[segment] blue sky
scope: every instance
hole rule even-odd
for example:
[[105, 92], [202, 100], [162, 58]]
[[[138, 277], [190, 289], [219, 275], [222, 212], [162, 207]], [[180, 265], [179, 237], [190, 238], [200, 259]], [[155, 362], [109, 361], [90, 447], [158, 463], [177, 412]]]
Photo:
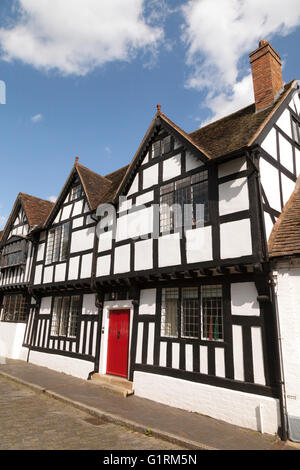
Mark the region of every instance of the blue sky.
[[82, 164], [103, 175], [128, 164], [138, 147], [156, 111], [156, 104], [161, 103], [163, 112], [186, 131], [190, 132], [204, 124], [244, 106], [253, 101], [248, 54], [256, 48], [260, 39], [268, 39], [283, 59], [283, 73], [285, 82], [300, 77], [299, 47], [300, 41], [300, 0], [286, 0], [284, 11], [280, 0], [191, 0], [187, 1], [179, 0], [67, 0], [2, 0], [0, 8], [0, 79], [6, 83], [6, 105], [0, 105], [1, 134], [0, 147], [1, 162], [0, 229], [9, 214], [18, 192], [24, 192], [46, 199], [58, 195], [72, 167], [76, 154]]

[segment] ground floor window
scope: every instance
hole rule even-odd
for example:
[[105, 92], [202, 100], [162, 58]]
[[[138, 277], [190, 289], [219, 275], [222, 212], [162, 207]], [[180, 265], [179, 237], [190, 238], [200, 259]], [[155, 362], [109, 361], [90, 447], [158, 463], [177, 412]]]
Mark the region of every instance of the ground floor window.
[[26, 322], [27, 318], [27, 309], [28, 305], [27, 298], [22, 294], [13, 294], [11, 295], [5, 295], [3, 298], [3, 303], [2, 316], [1, 320], [7, 322]]
[[77, 333], [78, 325], [78, 319], [80, 311], [80, 296], [62, 296], [54, 298], [52, 317], [51, 330], [51, 336], [76, 337]]
[[166, 288], [162, 289], [161, 328], [161, 336], [165, 337], [202, 339], [212, 341], [224, 341], [223, 316], [223, 304], [222, 285], [206, 285], [208, 286], [180, 288]]

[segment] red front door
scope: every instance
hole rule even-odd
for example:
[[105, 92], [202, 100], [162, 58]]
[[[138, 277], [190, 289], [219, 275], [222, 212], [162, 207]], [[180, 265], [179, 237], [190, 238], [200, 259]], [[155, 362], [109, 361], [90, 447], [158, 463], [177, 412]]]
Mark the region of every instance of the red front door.
[[128, 377], [128, 358], [129, 336], [129, 324], [130, 310], [123, 310], [114, 310], [110, 311], [108, 340], [107, 363], [107, 373], [124, 377]]

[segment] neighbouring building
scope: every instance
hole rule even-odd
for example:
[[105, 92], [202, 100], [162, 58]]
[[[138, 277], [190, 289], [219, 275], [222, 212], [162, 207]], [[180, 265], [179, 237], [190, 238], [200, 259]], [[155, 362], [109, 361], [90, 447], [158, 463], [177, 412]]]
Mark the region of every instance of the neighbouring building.
[[[19, 358], [82, 378], [117, 376], [131, 383], [136, 395], [266, 433], [279, 433], [284, 440], [288, 434], [297, 440], [300, 436], [296, 431], [300, 419], [297, 333], [300, 326], [297, 316], [298, 236], [283, 223], [288, 209], [300, 169], [300, 101], [298, 80], [283, 84], [280, 58], [268, 42], [261, 41], [257, 50], [250, 54], [255, 103], [191, 133], [186, 133], [162, 112], [160, 106], [129, 166], [102, 176], [84, 167], [77, 159], [55, 204], [20, 194], [0, 239], [1, 257], [1, 299], [0, 346], [7, 357]], [[272, 240], [275, 236], [281, 245], [279, 255]], [[286, 332], [283, 344], [281, 332]]]

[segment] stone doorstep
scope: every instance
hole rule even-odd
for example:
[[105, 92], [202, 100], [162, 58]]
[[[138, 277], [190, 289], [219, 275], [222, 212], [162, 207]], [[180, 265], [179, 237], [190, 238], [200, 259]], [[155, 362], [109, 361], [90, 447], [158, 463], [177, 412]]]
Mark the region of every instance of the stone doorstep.
[[101, 374], [96, 373], [91, 376], [91, 383], [101, 386], [109, 390], [114, 391], [121, 394], [125, 397], [129, 396], [134, 394], [133, 387], [133, 383], [126, 379], [121, 377]]

